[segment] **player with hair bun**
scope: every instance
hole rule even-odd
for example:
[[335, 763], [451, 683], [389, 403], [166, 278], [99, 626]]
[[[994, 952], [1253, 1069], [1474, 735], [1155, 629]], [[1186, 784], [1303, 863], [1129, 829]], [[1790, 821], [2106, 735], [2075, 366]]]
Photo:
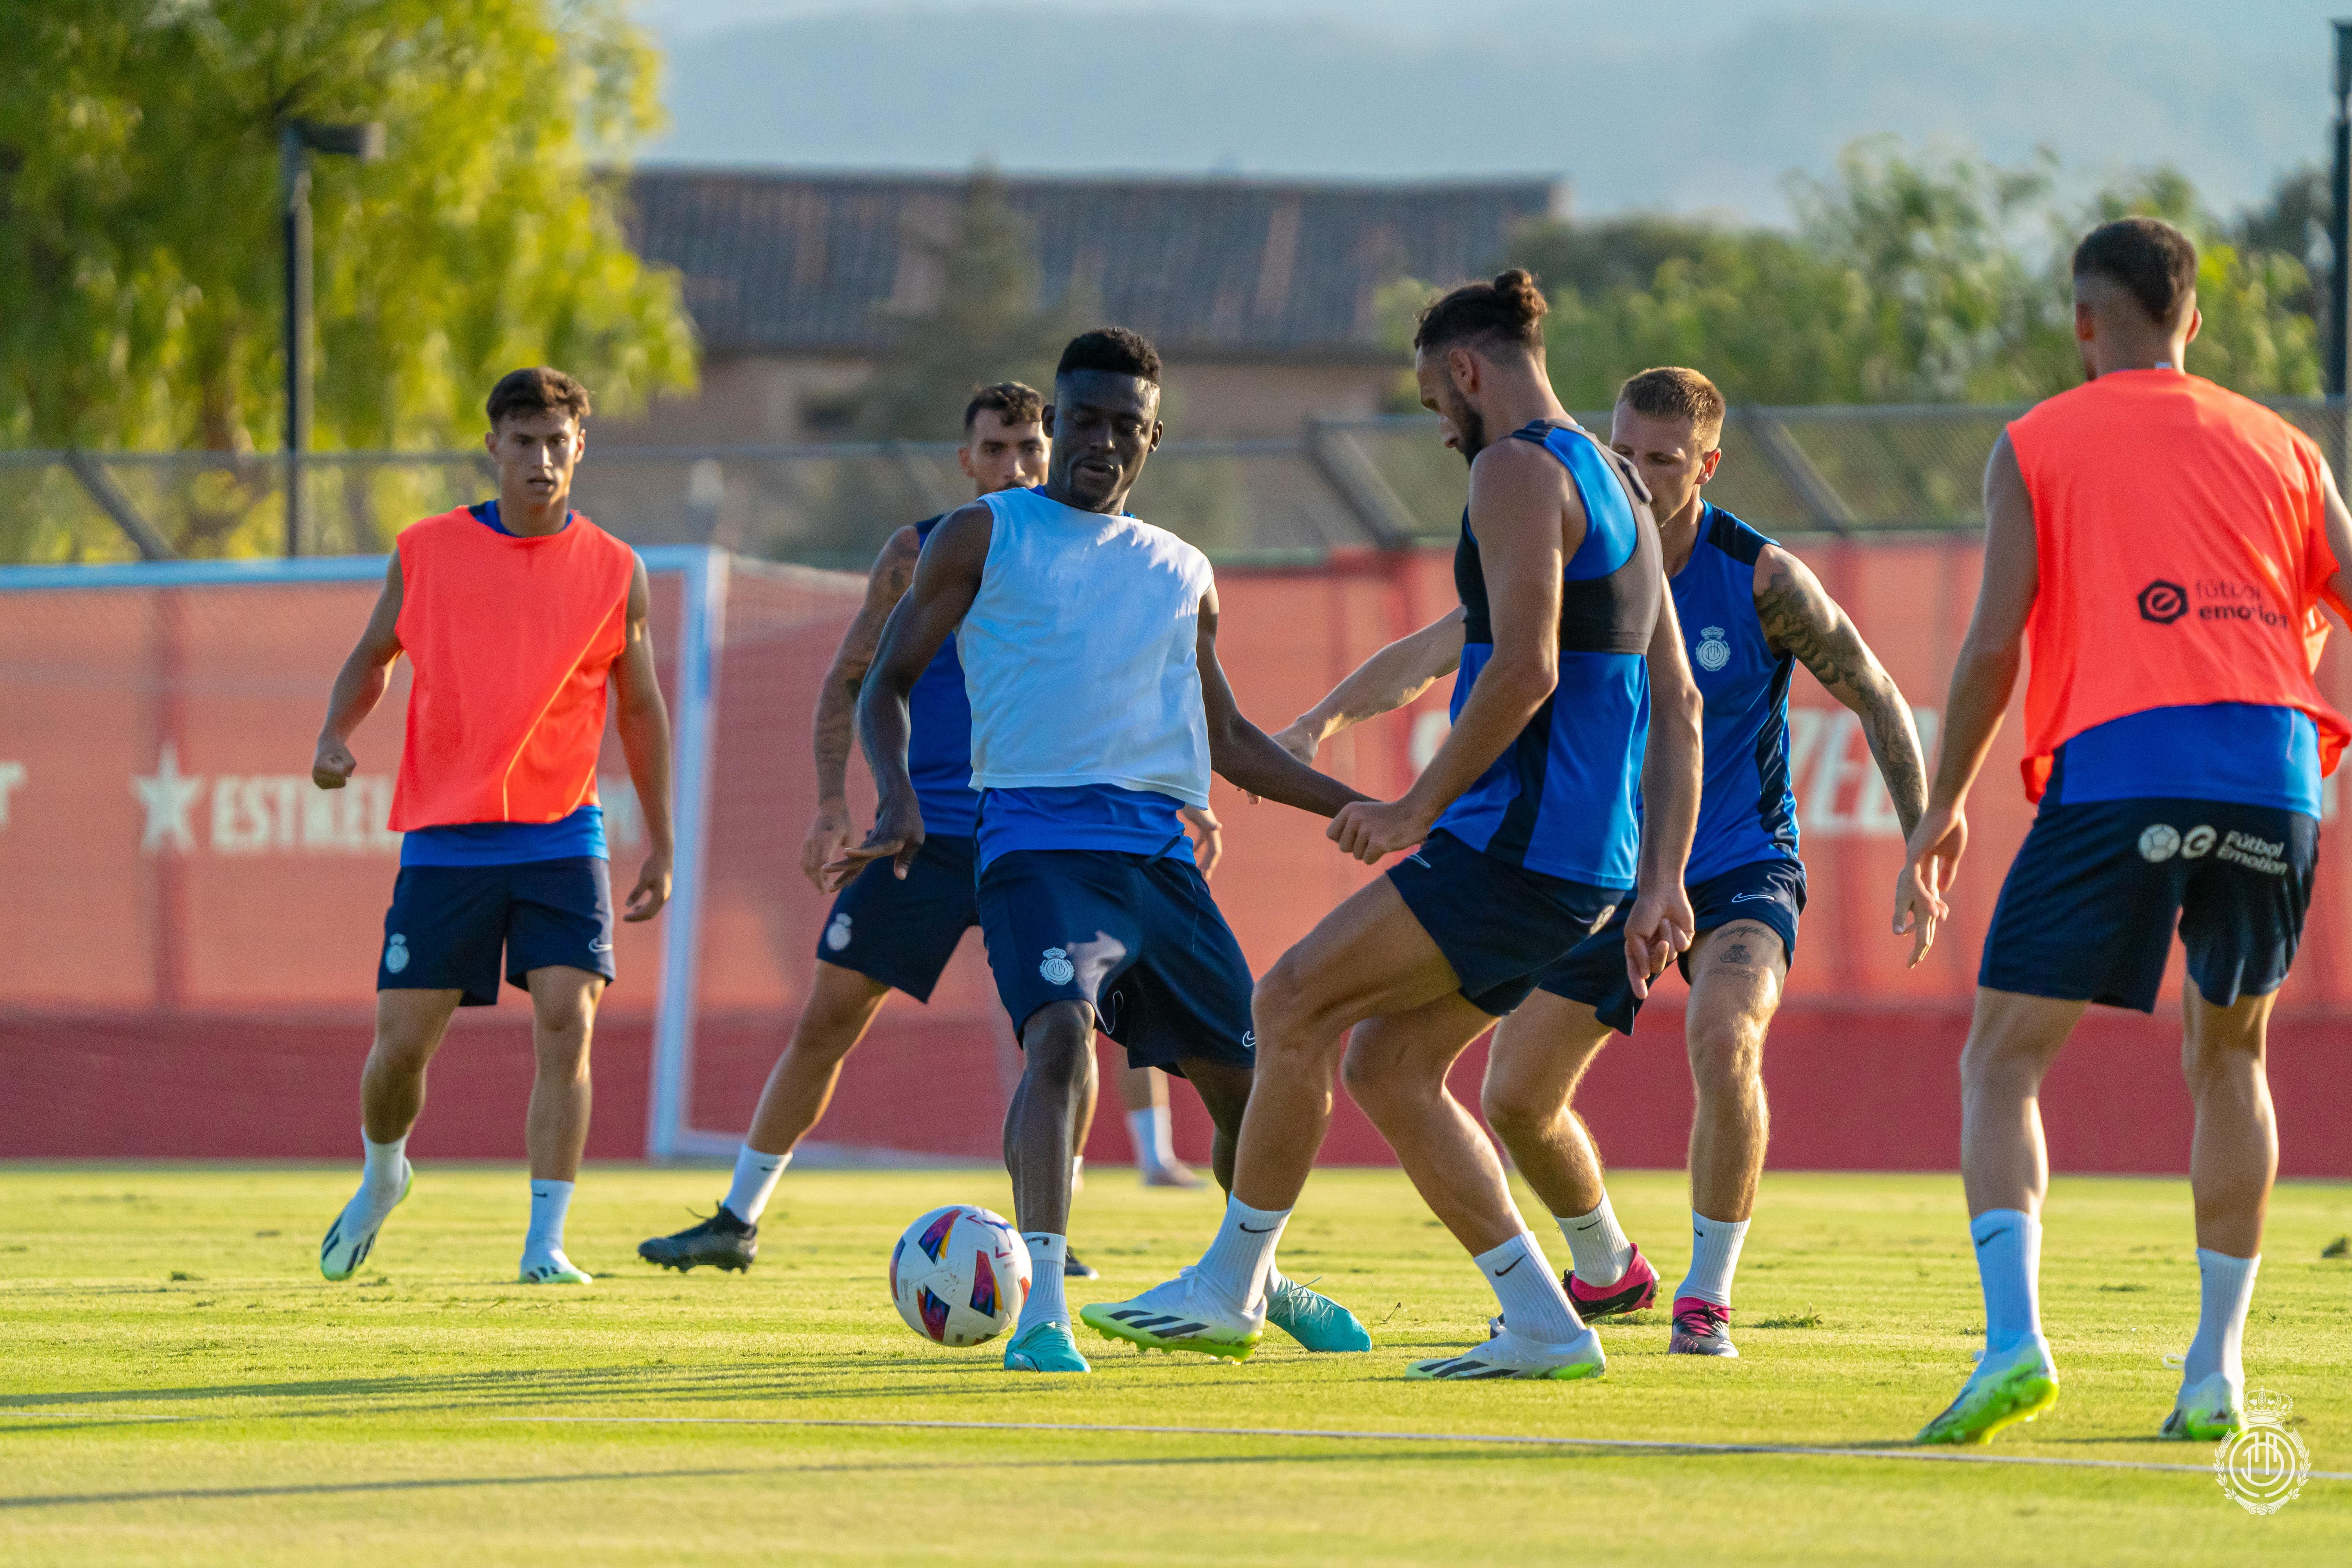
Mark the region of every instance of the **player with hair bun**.
[[[1612, 418], [1611, 445], [1649, 487], [1675, 607], [1704, 709], [1704, 780], [1686, 880], [1696, 935], [1679, 963], [1691, 989], [1685, 1028], [1696, 1102], [1690, 1140], [1693, 1244], [1690, 1268], [1674, 1296], [1669, 1353], [1737, 1356], [1729, 1333], [1731, 1280], [1752, 1211], [1768, 1141], [1761, 1052], [1794, 952], [1806, 888], [1789, 764], [1788, 700], [1793, 667], [1801, 662], [1860, 719], [1906, 833], [1924, 809], [1924, 771], [1910, 708], [1849, 618], [1797, 556], [1703, 498], [1719, 466], [1726, 403], [1714, 383], [1694, 369], [1658, 366], [1623, 383]], [[1539, 977], [1533, 995], [1496, 1030], [1481, 1099], [1484, 1114], [1560, 1228], [1574, 1261], [1562, 1285], [1586, 1321], [1650, 1307], [1659, 1278], [1613, 1215], [1593, 1139], [1571, 1106], [1575, 1089], [1612, 1031], [1632, 1035], [1643, 1000], [1627, 982], [1620, 913]], [[1403, 706], [1462, 660], [1464, 612], [1459, 609], [1377, 653], [1276, 739], [1307, 761], [1338, 731]]]
[[1682, 880], [1698, 802], [1699, 700], [1685, 666], [1646, 489], [1633, 468], [1570, 420], [1546, 376], [1540, 321], [1547, 305], [1529, 273], [1517, 268], [1447, 293], [1423, 312], [1413, 347], [1421, 396], [1470, 466], [1469, 497], [1455, 559], [1462, 645], [1448, 739], [1402, 799], [1347, 805], [1328, 831], [1342, 850], [1370, 864], [1401, 849], [1406, 859], [1341, 904], [1263, 977], [1254, 1001], [1261, 1059], [1224, 1223], [1200, 1266], [1129, 1302], [1087, 1308], [1085, 1320], [1105, 1332], [1150, 1346], [1244, 1355], [1258, 1339], [1269, 1262], [1328, 1129], [1335, 1067], [1439, 1218], [1475, 1258], [1504, 1306], [1509, 1327], [1478, 1350], [1414, 1363], [1410, 1375], [1432, 1379], [1575, 1378], [1601, 1373], [1606, 1360], [1527, 1230], [1490, 1142], [1445, 1087], [1445, 1073], [1470, 1042], [1525, 1000], [1543, 973], [1632, 903], [1618, 950], [1634, 995], [1690, 941], [1692, 915]]

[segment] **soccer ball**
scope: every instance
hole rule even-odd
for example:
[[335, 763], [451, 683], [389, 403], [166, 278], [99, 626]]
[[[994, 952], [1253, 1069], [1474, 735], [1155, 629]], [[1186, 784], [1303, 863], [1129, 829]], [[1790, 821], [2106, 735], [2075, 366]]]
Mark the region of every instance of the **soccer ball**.
[[894, 1303], [908, 1327], [935, 1342], [957, 1348], [976, 1345], [992, 1339], [1015, 1321], [1024, 1302], [1032, 1277], [1032, 1260], [1023, 1238], [1002, 1216], [976, 1205], [954, 1205], [929, 1211], [909, 1226], [891, 1251], [889, 1279]]

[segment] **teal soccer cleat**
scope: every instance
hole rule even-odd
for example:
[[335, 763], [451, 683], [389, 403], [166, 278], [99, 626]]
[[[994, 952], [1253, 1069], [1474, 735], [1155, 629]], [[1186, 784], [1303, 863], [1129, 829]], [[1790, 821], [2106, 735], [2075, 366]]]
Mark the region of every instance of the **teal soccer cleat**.
[[1091, 1367], [1078, 1351], [1067, 1324], [1049, 1321], [1038, 1324], [1014, 1340], [1004, 1352], [1004, 1370], [1045, 1373], [1090, 1373]]
[[1350, 1310], [1310, 1288], [1283, 1277], [1268, 1297], [1265, 1322], [1287, 1333], [1307, 1351], [1317, 1352], [1361, 1352], [1373, 1348], [1370, 1333]]

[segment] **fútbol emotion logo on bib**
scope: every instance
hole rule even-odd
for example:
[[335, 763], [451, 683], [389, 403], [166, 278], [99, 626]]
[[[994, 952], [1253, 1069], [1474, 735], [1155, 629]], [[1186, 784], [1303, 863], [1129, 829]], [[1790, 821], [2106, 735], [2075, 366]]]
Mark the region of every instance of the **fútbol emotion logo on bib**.
[[2273, 1514], [2297, 1496], [2310, 1475], [2313, 1459], [2302, 1437], [2286, 1424], [2294, 1405], [2291, 1397], [2258, 1388], [2246, 1393], [2240, 1428], [2217, 1445], [2213, 1463], [2218, 1482], [2225, 1493], [2252, 1515]]

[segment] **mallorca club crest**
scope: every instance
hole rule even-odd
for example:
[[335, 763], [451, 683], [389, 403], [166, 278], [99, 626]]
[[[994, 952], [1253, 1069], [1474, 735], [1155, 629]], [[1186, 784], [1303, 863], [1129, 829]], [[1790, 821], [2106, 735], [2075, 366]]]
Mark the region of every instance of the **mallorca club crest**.
[[2273, 1514], [2298, 1495], [2312, 1471], [2312, 1458], [2303, 1437], [2287, 1424], [2294, 1405], [2291, 1397], [2258, 1388], [2245, 1394], [2240, 1428], [2217, 1445], [2212, 1465], [2221, 1489], [2250, 1513], [2257, 1516]]
[[410, 954], [404, 933], [394, 933], [389, 936], [383, 956], [383, 965], [388, 973], [398, 974], [405, 970], [410, 961]]
[[824, 940], [828, 950], [837, 952], [846, 948], [852, 940], [852, 917], [845, 913], [838, 913], [834, 916], [824, 935]]
[[1066, 950], [1055, 947], [1045, 950], [1039, 968], [1040, 974], [1049, 984], [1063, 985], [1070, 984], [1075, 975], [1075, 968]]
[[1711, 673], [1722, 670], [1729, 662], [1730, 651], [1721, 626], [1702, 627], [1700, 641], [1694, 653], [1695, 661], [1703, 668]]

